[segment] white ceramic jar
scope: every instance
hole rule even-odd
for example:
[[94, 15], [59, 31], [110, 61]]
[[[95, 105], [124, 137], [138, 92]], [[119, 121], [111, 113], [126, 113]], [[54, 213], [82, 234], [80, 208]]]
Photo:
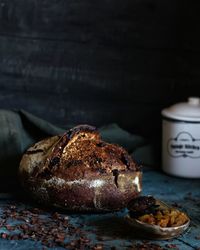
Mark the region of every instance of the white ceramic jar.
[[163, 171], [169, 174], [181, 177], [190, 178], [200, 178], [200, 98], [196, 97], [190, 97], [187, 102], [183, 103], [179, 103], [172, 106], [163, 110], [162, 111], [163, 122], [162, 129], [162, 165]]

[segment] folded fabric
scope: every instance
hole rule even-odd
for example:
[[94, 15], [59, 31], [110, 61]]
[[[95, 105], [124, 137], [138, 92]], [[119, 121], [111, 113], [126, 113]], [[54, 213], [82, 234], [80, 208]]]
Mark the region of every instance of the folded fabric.
[[[8, 110], [0, 110], [0, 190], [6, 191], [14, 188], [17, 184], [17, 173], [20, 160], [22, 155], [27, 148], [34, 143], [44, 138], [58, 134], [61, 134], [72, 126], [67, 124], [65, 128], [60, 128], [23, 110], [14, 111]], [[151, 146], [146, 142], [144, 138], [138, 135], [133, 135], [119, 127], [117, 124], [110, 124], [99, 129], [104, 140], [110, 142], [118, 144], [126, 148], [129, 152], [134, 154], [134, 158], [141, 163], [150, 165], [154, 165], [154, 160], [153, 150]]]

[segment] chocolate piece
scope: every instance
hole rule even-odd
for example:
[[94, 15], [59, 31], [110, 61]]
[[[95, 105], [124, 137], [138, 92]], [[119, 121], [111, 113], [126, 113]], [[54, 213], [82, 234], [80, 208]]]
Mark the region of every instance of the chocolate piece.
[[145, 214], [149, 214], [152, 213], [152, 214], [156, 213], [157, 210], [159, 206], [160, 205], [156, 205], [156, 201], [154, 197], [150, 196], [141, 196], [139, 197], [138, 197], [129, 202], [128, 206], [126, 207], [129, 209], [129, 213], [131, 217], [136, 218]]

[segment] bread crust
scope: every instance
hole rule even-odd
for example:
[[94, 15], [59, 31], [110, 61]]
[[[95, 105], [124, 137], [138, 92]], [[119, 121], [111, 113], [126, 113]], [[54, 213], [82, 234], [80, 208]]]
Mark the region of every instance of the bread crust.
[[63, 136], [56, 136], [45, 139], [35, 144], [26, 151], [22, 158], [19, 169], [20, 180], [25, 189], [32, 194], [35, 199], [39, 202], [47, 205], [51, 205], [69, 210], [78, 211], [112, 211], [124, 208], [130, 200], [138, 196], [141, 191], [142, 174], [139, 166], [133, 160], [129, 154], [122, 147], [102, 141], [99, 133], [94, 127], [87, 125], [80, 125], [68, 131]]

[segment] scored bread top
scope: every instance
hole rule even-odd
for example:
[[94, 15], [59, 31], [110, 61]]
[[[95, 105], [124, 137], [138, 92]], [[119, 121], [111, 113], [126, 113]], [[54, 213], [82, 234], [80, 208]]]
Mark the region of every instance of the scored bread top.
[[140, 168], [125, 149], [117, 145], [104, 142], [96, 128], [88, 125], [80, 125], [68, 131], [61, 136], [55, 136], [37, 143], [32, 147], [27, 150], [22, 159], [21, 166], [27, 166], [20, 170], [30, 173], [33, 178], [41, 179], [39, 178], [49, 179], [53, 176], [67, 180], [73, 180], [95, 176], [110, 174], [116, 174], [123, 171], [140, 171]]

